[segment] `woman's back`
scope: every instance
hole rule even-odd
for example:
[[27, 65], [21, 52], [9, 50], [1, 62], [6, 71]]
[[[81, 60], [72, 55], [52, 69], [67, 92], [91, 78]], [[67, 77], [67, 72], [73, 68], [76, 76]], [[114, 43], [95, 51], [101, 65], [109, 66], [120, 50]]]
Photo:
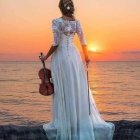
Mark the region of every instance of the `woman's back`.
[[60, 44], [62, 38], [62, 34], [63, 34], [69, 37], [72, 36], [76, 35], [75, 34], [76, 32], [78, 36], [80, 41], [81, 45], [87, 45], [87, 44], [84, 33], [83, 34], [83, 30], [79, 20], [75, 19], [73, 21], [73, 19], [71, 20], [65, 19], [62, 17], [58, 17], [60, 18], [53, 19], [52, 22], [52, 29], [54, 38], [53, 41], [53, 45], [55, 46], [59, 45], [59, 42]]

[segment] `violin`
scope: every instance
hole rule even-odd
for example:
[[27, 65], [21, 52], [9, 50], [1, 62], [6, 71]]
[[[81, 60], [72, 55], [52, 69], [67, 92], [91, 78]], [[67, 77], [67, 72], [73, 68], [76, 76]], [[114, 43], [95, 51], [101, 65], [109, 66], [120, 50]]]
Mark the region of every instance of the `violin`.
[[[52, 79], [51, 70], [47, 68], [46, 69], [45, 62], [41, 60], [43, 65], [43, 68], [40, 69], [38, 73], [39, 78], [41, 79], [41, 83], [39, 87], [39, 92], [41, 95], [48, 96], [53, 94], [54, 92], [54, 85], [52, 81]], [[40, 54], [42, 55], [38, 57], [44, 56], [43, 55], [43, 53]]]

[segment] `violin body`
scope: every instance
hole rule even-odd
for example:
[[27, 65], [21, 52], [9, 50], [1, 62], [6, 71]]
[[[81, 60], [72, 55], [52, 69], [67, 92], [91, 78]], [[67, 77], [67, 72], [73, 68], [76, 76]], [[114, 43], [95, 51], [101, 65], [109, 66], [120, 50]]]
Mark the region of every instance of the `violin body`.
[[[41, 80], [41, 83], [39, 87], [39, 92], [41, 95], [48, 96], [53, 94], [54, 92], [54, 86], [52, 82], [51, 70], [45, 67], [45, 63], [43, 60], [42, 64], [43, 62], [43, 68], [39, 70], [38, 75]], [[42, 56], [42, 53], [41, 54]]]
[[53, 85], [54, 84], [41, 83], [39, 88], [39, 92], [41, 95], [48, 96], [52, 94], [54, 93], [52, 92], [54, 92], [52, 87]]
[[39, 78], [43, 81], [45, 80], [45, 76], [43, 75], [47, 75], [48, 81], [51, 77], [52, 79], [51, 74], [51, 70], [47, 68], [43, 68], [39, 70], [38, 74]]

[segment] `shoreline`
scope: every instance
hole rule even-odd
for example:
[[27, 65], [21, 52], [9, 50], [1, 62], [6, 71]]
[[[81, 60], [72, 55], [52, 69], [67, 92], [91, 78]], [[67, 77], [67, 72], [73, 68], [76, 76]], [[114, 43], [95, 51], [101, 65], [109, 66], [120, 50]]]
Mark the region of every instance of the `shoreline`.
[[[11, 125], [0, 125], [0, 140], [47, 140], [45, 133], [45, 131], [43, 129], [42, 125], [37, 125], [33, 126], [27, 125], [13, 125], [9, 124]], [[121, 120], [120, 120], [118, 121], [105, 121], [107, 122], [111, 122], [115, 124], [115, 130], [113, 138], [113, 140], [140, 140], [140, 121]]]

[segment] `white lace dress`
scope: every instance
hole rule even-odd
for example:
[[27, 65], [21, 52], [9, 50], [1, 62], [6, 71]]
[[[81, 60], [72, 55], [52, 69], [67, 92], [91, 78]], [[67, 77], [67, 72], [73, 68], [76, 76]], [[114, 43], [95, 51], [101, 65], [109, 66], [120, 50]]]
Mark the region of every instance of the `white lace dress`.
[[[49, 140], [112, 140], [113, 134], [115, 129], [115, 125], [110, 122], [105, 122], [102, 118], [96, 106], [90, 87], [89, 88], [89, 99], [88, 97], [88, 86], [86, 74], [86, 70], [79, 52], [78, 48], [74, 45], [73, 40], [75, 34], [77, 33], [81, 44], [87, 44], [81, 25], [79, 20], [73, 21], [65, 20], [61, 17], [52, 20], [52, 27], [54, 38], [53, 46], [58, 45], [56, 51], [52, 54], [51, 61], [51, 65], [52, 77], [54, 85], [54, 93], [52, 96], [53, 105], [52, 108], [53, 117], [52, 121], [47, 123], [43, 124], [43, 129], [44, 129]], [[90, 99], [90, 110], [91, 114], [89, 116], [89, 100]]]

